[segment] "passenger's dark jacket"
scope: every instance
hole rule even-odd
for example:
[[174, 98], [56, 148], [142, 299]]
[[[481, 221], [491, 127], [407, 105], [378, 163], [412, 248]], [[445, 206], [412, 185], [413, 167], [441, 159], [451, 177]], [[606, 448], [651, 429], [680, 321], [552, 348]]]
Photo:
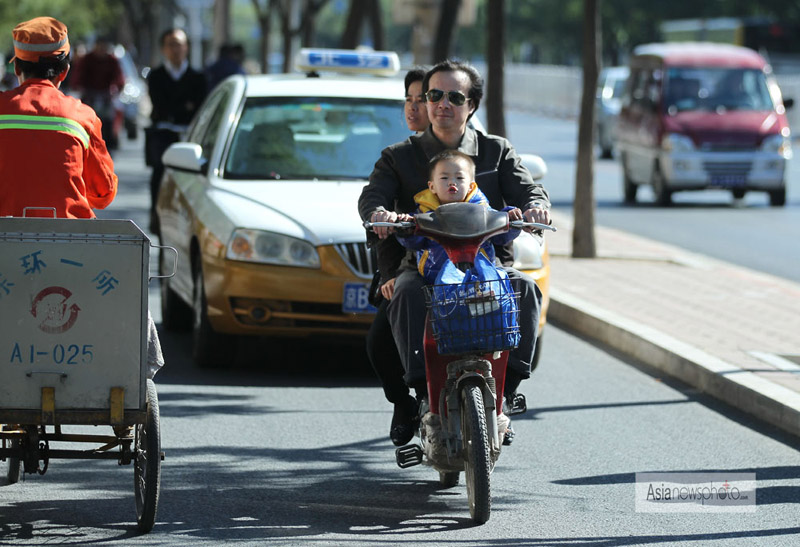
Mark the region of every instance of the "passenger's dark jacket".
[[[424, 133], [410, 136], [406, 141], [385, 148], [370, 177], [369, 184], [363, 189], [358, 205], [361, 218], [366, 221], [375, 210], [385, 210], [403, 213], [413, 213], [416, 207], [413, 196], [427, 188], [429, 160], [447, 147], [436, 138], [430, 126]], [[525, 211], [533, 201], [540, 201], [544, 207], [549, 207], [548, 194], [541, 184], [534, 181], [518, 155], [507, 139], [482, 133], [468, 127], [458, 149], [472, 158], [476, 167], [476, 182], [489, 201], [491, 208], [501, 210], [507, 205], [518, 207]], [[395, 238], [389, 238], [382, 241], [378, 252], [379, 266], [384, 281], [394, 276], [399, 256], [404, 256], [405, 250], [397, 243], [387, 243]], [[511, 258], [509, 248], [504, 251], [498, 248], [498, 256], [504, 264], [508, 264]]]

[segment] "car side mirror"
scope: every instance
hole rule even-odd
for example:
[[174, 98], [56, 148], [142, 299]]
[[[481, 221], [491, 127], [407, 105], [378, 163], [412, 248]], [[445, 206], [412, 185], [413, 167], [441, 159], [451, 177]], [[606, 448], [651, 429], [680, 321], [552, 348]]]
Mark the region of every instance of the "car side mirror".
[[524, 166], [528, 169], [532, 176], [533, 180], [541, 180], [547, 173], [548, 169], [545, 161], [540, 156], [533, 154], [520, 154], [520, 157]]
[[186, 142], [179, 142], [171, 145], [164, 153], [162, 157], [162, 161], [165, 166], [195, 172], [201, 172], [203, 167], [204, 161], [202, 157], [202, 148], [199, 144]]

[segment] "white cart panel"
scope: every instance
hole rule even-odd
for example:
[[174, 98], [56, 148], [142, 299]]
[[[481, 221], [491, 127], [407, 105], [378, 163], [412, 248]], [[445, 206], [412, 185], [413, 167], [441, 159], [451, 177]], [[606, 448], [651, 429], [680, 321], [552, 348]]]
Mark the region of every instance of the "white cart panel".
[[41, 409], [42, 387], [54, 387], [56, 417], [60, 409], [108, 409], [110, 388], [123, 387], [126, 409], [143, 409], [145, 405], [147, 290], [149, 262], [149, 239], [129, 220], [87, 220], [0, 218], [0, 388], [0, 409]]

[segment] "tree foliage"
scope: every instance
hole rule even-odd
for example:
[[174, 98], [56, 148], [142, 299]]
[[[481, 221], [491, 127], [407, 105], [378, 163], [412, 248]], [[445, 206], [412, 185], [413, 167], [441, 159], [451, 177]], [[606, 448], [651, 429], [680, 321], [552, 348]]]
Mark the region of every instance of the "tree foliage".
[[123, 12], [122, 2], [103, 0], [26, 0], [24, 1], [0, 1], [0, 47], [3, 52], [9, 52], [12, 48], [12, 41], [11, 30], [20, 22], [41, 16], [51, 16], [67, 24], [71, 41], [76, 43], [92, 36], [111, 33], [115, 30]]

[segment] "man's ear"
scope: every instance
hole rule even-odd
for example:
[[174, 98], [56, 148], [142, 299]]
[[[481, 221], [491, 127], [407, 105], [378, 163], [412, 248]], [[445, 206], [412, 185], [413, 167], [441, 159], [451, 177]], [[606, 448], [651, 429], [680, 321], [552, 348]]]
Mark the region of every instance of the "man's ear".
[[67, 66], [63, 72], [58, 75], [56, 79], [59, 83], [64, 81], [72, 65], [68, 64], [67, 65]]

